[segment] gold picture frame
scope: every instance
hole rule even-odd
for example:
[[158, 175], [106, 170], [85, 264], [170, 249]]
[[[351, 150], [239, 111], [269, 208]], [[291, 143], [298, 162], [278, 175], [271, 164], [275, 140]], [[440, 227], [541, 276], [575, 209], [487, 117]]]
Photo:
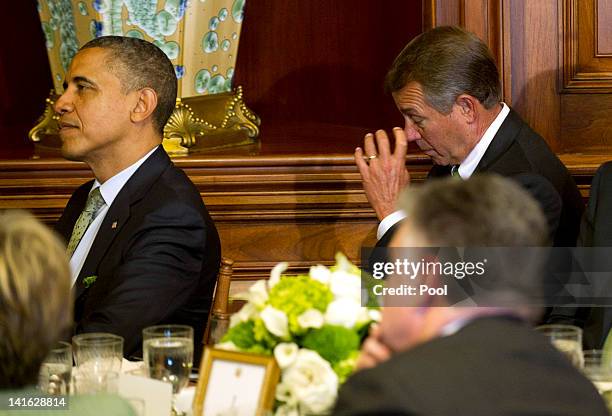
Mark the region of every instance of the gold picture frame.
[[[217, 349], [205, 347], [203, 358], [200, 367], [200, 373], [193, 404], [193, 416], [199, 416], [222, 413], [230, 415], [232, 411], [242, 416], [262, 416], [271, 411], [274, 403], [276, 386], [280, 377], [280, 370], [273, 356], [268, 356]], [[206, 399], [209, 393], [214, 400]]]

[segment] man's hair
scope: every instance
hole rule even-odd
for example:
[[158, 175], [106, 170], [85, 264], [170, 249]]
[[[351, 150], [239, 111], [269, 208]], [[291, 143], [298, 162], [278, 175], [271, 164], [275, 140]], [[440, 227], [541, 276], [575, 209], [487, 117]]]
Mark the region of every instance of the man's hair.
[[465, 181], [454, 178], [431, 181], [420, 187], [411, 187], [401, 196], [401, 206], [406, 213], [410, 230], [423, 237], [427, 246], [445, 248], [464, 247], [463, 260], [482, 262], [483, 272], [475, 279], [469, 279], [473, 291], [466, 291], [457, 279], [442, 279], [447, 285], [446, 303], [451, 305], [469, 296], [479, 306], [498, 306], [516, 309], [528, 304], [542, 296], [546, 250], [540, 247], [548, 245], [549, 230], [545, 217], [539, 205], [529, 193], [512, 180], [499, 176], [482, 174]]
[[399, 91], [410, 82], [415, 81], [421, 85], [427, 102], [440, 113], [449, 114], [458, 95], [465, 94], [473, 96], [488, 110], [501, 101], [501, 88], [497, 66], [487, 46], [477, 36], [458, 27], [444, 26], [432, 29], [421, 34], [408, 43], [394, 61], [385, 79], [385, 88], [387, 92], [392, 93]]
[[174, 68], [171, 62], [162, 50], [150, 42], [136, 38], [116, 36], [103, 36], [87, 42], [80, 50], [96, 47], [106, 49], [108, 53], [105, 64], [113, 74], [119, 78], [125, 91], [129, 92], [147, 87], [151, 88], [156, 92], [158, 100], [157, 106], [152, 115], [153, 124], [157, 131], [163, 136], [163, 129], [175, 107], [177, 92], [177, 80]]
[[19, 388], [36, 383], [40, 366], [49, 351], [72, 322], [72, 310], [70, 272], [65, 247], [54, 233], [36, 220], [33, 216], [21, 211], [0, 211], [0, 389]]

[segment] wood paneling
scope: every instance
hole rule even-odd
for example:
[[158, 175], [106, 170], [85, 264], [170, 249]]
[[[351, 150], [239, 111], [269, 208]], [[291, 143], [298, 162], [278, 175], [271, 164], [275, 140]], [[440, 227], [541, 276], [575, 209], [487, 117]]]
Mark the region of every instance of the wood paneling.
[[509, 4], [510, 26], [504, 29], [510, 33], [511, 63], [510, 70], [512, 98], [513, 107], [535, 131], [542, 135], [554, 151], [560, 152], [564, 147], [560, 141], [560, 98], [558, 92], [558, 12], [556, 0], [540, 0], [535, 2], [528, 0], [513, 0]]
[[[562, 53], [563, 81], [564, 92], [581, 92], [612, 93], [612, 55], [608, 56], [597, 53], [599, 44], [606, 45], [612, 44], [612, 30], [603, 28], [599, 31], [597, 21], [600, 14], [604, 17], [611, 15], [610, 6], [612, 2], [595, 0], [563, 0], [563, 14], [561, 24], [564, 33]], [[603, 26], [610, 27], [610, 21], [606, 21]]]
[[612, 0], [597, 0], [596, 7], [597, 34], [596, 35], [597, 46], [596, 50], [598, 56], [612, 56]]
[[280, 122], [315, 122], [364, 127], [371, 129], [390, 128], [403, 122], [390, 97], [383, 92], [384, 77], [393, 60], [407, 42], [422, 31], [421, 0], [389, 0], [381, 2], [373, 0], [319, 0], [297, 1], [275, 0], [254, 0], [246, 2], [245, 21], [242, 30], [235, 74], [235, 84], [243, 85], [247, 103], [263, 120], [263, 127]]
[[561, 110], [563, 115], [561, 122], [562, 141], [566, 152], [610, 154], [612, 145], [612, 94], [564, 94], [561, 100]]

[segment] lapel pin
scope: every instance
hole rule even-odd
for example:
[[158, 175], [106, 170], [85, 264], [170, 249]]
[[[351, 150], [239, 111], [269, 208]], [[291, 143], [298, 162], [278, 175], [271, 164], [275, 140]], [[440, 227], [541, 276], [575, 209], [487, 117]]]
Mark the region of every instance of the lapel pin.
[[117, 221], [114, 221], [111, 226], [112, 229], [116, 229], [117, 227]]

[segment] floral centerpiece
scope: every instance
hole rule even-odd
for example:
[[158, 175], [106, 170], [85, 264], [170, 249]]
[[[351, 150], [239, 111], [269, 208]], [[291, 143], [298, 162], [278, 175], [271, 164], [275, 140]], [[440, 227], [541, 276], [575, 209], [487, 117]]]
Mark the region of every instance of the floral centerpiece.
[[371, 323], [379, 320], [379, 310], [361, 307], [361, 271], [342, 254], [336, 254], [336, 265], [330, 268], [320, 265], [312, 267], [308, 275], [289, 276], [281, 274], [287, 269], [288, 263], [280, 263], [273, 268], [270, 279], [257, 281], [244, 296], [248, 300], [242, 309], [231, 317], [230, 328], [217, 347], [246, 352], [273, 355], [282, 371], [281, 379], [276, 389], [276, 415], [307, 414], [324, 414], [330, 411], [335, 401], [339, 385], [354, 371], [361, 341], [366, 334]]

